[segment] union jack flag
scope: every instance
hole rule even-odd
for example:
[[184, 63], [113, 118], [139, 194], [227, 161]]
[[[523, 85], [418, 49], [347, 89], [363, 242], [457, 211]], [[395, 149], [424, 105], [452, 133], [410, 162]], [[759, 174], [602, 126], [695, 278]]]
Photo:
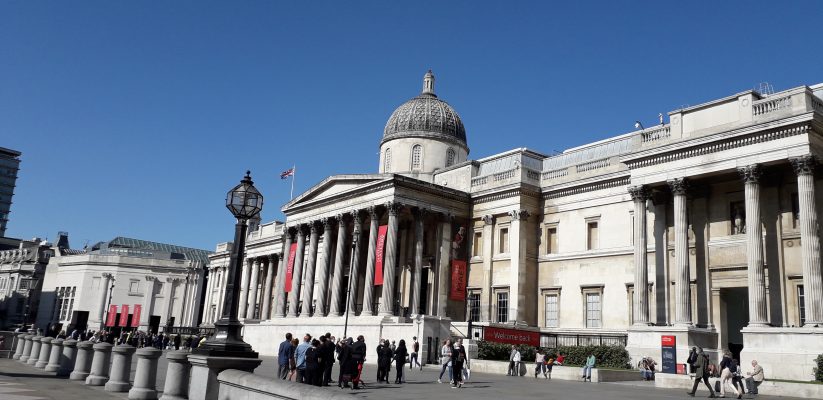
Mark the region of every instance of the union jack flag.
[[295, 172], [295, 168], [293, 167], [281, 173], [280, 176], [281, 179], [285, 179], [289, 177], [289, 176], [293, 176]]

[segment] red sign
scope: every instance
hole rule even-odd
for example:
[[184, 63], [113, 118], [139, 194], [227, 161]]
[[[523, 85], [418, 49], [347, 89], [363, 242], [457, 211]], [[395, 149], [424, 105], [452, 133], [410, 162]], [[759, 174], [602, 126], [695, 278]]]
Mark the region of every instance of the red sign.
[[109, 308], [106, 323], [106, 327], [114, 327], [115, 325], [116, 316], [117, 312], [117, 306], [115, 305], [110, 305]]
[[375, 252], [376, 256], [375, 270], [374, 281], [374, 285], [383, 285], [383, 261], [384, 257], [385, 243], [387, 232], [388, 225], [381, 225], [378, 230], [376, 248]]
[[121, 310], [118, 326], [123, 327], [127, 327], [128, 322], [129, 310], [129, 305], [122, 305]]
[[492, 342], [503, 343], [517, 345], [524, 345], [539, 346], [540, 342], [540, 333], [538, 332], [520, 330], [503, 328], [489, 327], [484, 327], [484, 340]]
[[661, 336], [661, 344], [662, 346], [673, 347], [676, 345], [676, 336], [670, 335], [665, 335]]
[[130, 325], [130, 327], [139, 327], [140, 320], [142, 308], [142, 305], [138, 304], [133, 307], [135, 308], [134, 309], [132, 319]]
[[293, 273], [296, 254], [297, 244], [293, 243], [290, 247], [288, 259], [284, 285], [285, 291], [287, 293], [291, 292], [292, 288]]
[[451, 283], [451, 289], [449, 298], [452, 300], [461, 301], [466, 301], [467, 271], [466, 261], [460, 260], [452, 260]]

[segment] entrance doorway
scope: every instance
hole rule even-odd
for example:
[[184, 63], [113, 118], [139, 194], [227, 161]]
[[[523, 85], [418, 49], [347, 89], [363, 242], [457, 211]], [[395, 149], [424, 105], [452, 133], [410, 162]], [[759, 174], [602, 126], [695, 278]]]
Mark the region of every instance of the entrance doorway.
[[732, 353], [732, 357], [739, 360], [740, 358], [740, 353], [743, 348], [743, 336], [741, 331], [748, 323], [749, 316], [748, 299], [748, 287], [737, 287], [735, 288], [725, 288], [720, 290], [721, 305], [724, 317], [724, 327], [726, 340], [722, 345]]

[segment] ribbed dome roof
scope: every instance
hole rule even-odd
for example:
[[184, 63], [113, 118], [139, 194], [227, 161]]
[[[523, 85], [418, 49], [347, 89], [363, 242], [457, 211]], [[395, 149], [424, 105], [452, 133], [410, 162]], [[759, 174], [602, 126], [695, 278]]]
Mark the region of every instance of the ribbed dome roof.
[[453, 142], [467, 148], [465, 128], [457, 112], [446, 102], [438, 98], [434, 92], [434, 76], [430, 69], [424, 77], [424, 87], [422, 93], [399, 106], [392, 114], [386, 124], [381, 144], [392, 139], [407, 137], [418, 137], [438, 139]]

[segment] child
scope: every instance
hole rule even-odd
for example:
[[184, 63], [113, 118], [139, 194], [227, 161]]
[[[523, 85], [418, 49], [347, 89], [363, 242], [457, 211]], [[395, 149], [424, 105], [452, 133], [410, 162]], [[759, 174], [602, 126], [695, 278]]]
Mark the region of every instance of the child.
[[544, 356], [544, 371], [543, 369], [545, 379], [551, 379], [551, 374], [554, 363], [555, 360], [547, 354], [545, 355]]

